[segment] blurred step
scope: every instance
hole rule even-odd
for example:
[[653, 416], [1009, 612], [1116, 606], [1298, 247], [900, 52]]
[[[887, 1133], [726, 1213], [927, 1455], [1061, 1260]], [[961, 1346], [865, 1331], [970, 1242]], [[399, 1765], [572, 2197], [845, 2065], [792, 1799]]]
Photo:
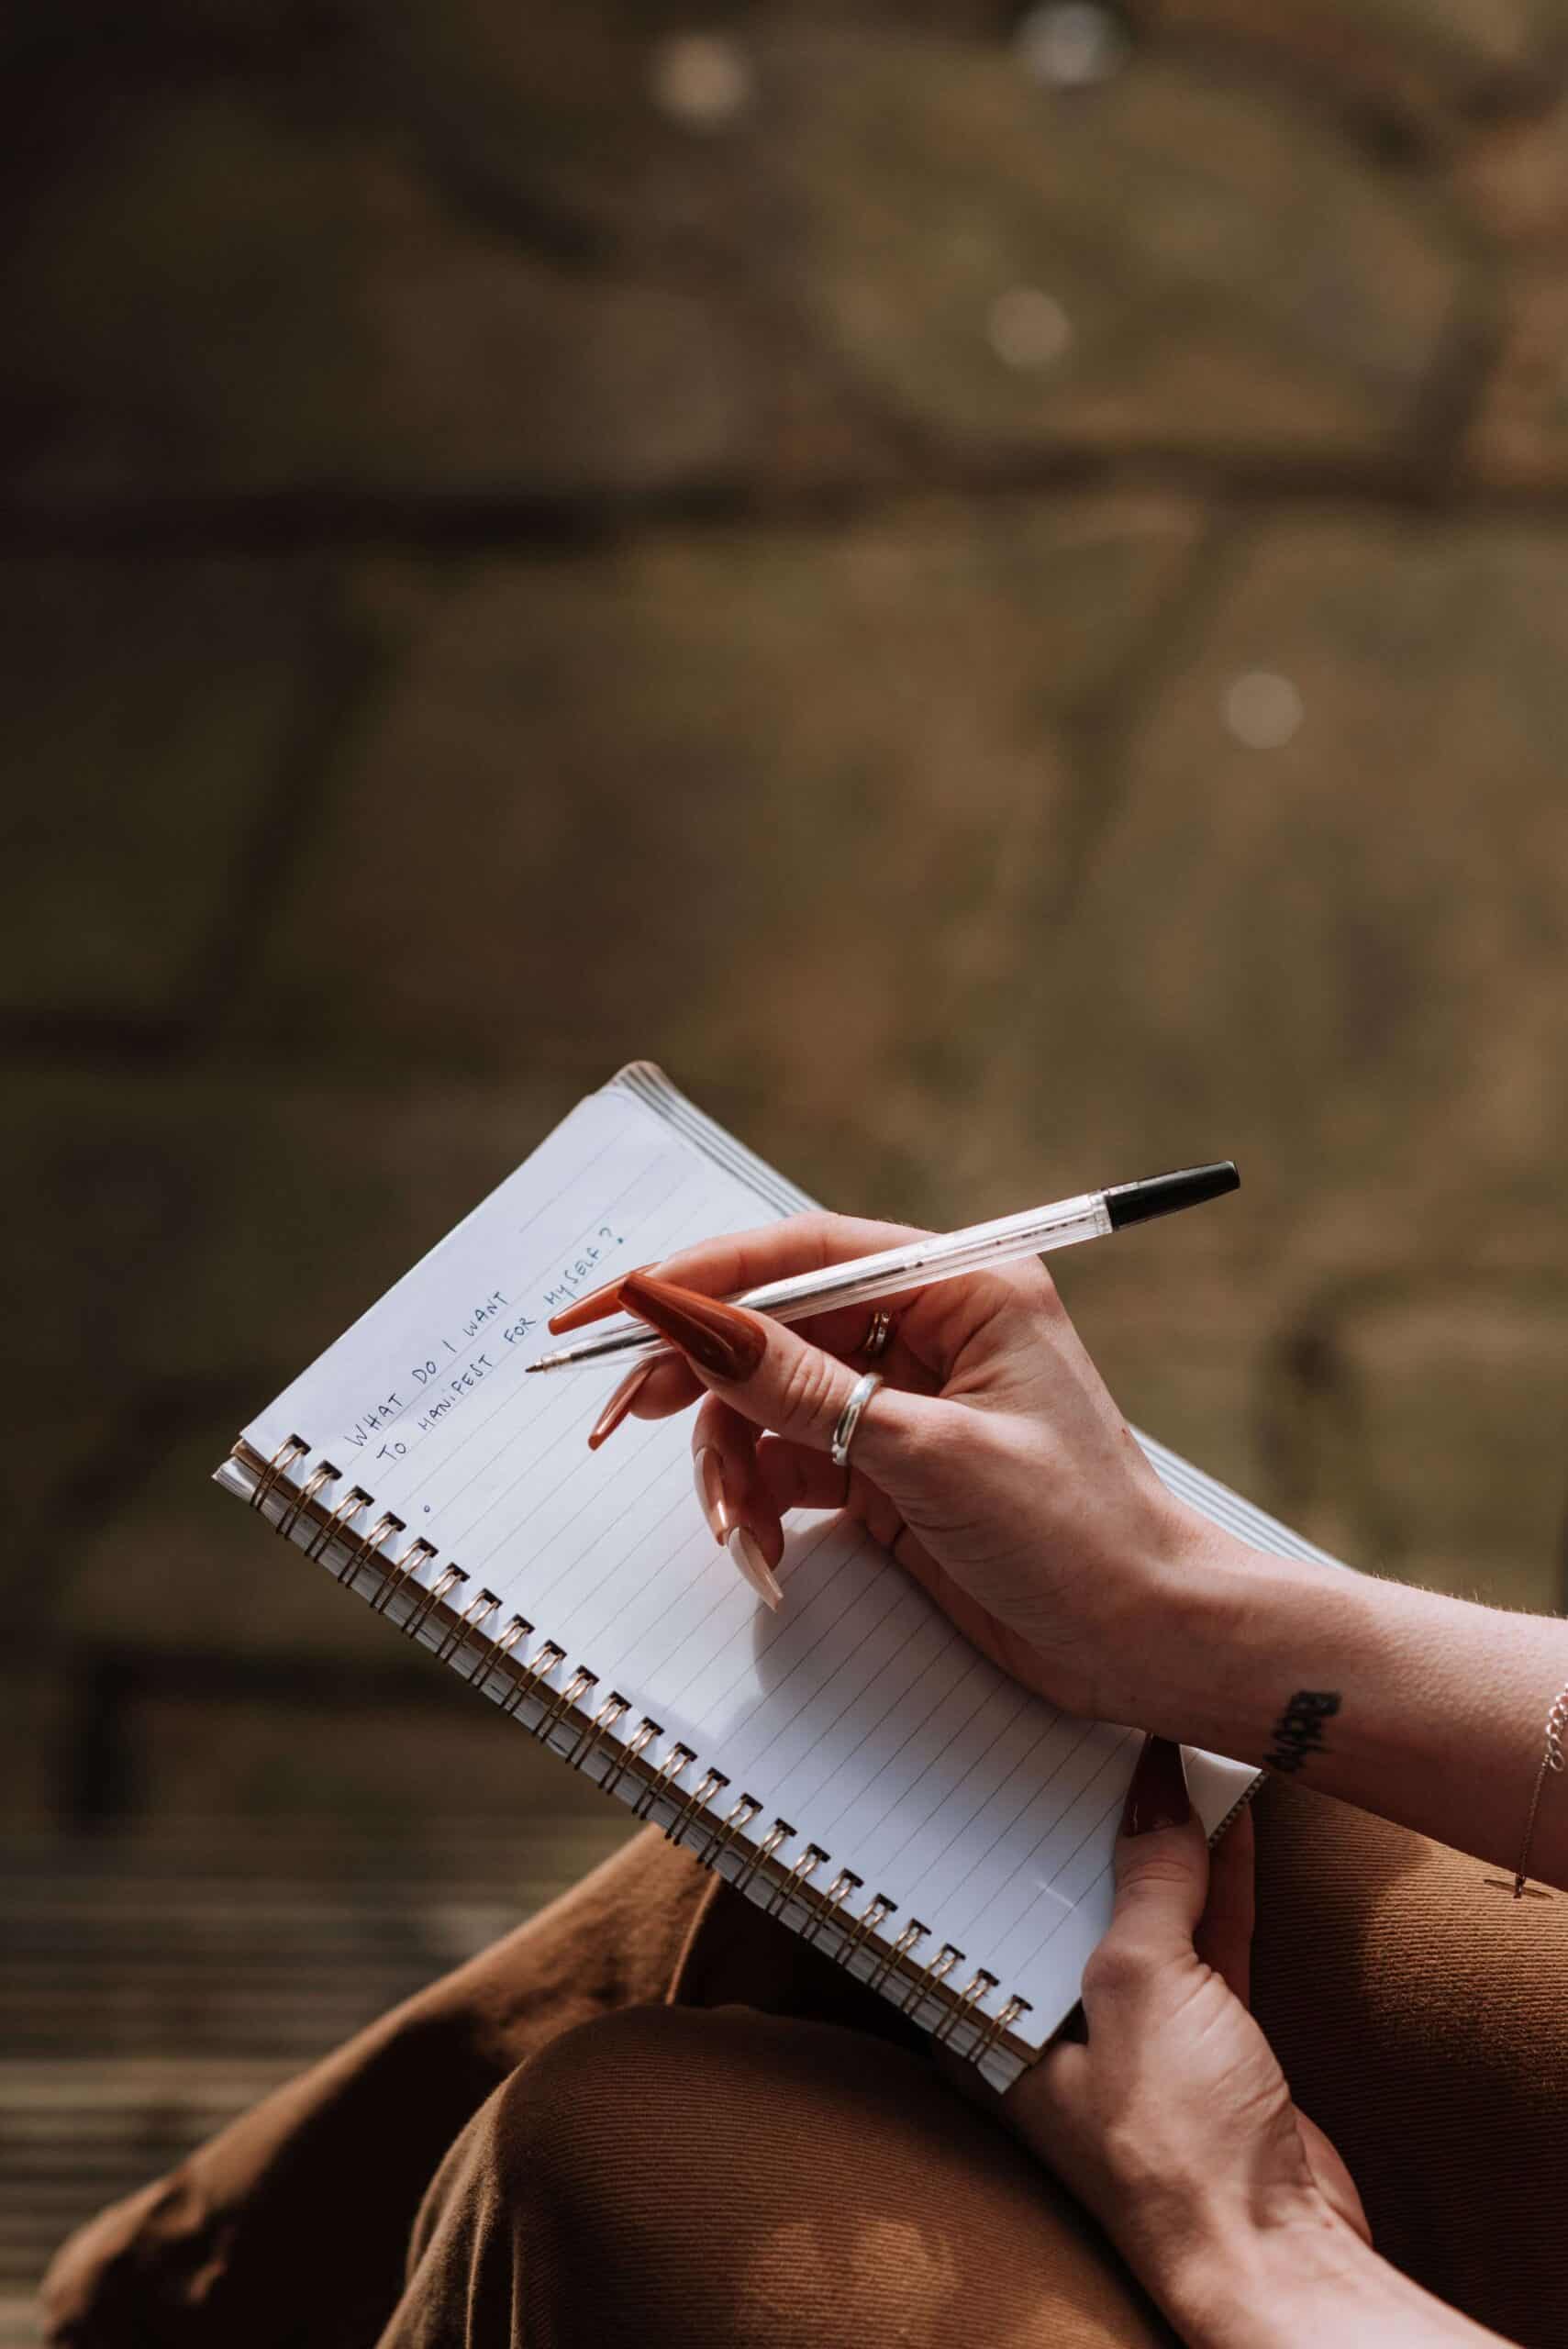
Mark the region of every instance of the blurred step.
[[0, 2349], [38, 2349], [42, 2338], [41, 2328], [35, 2302], [30, 2294], [13, 2296], [0, 2289]]
[[0, 1839], [0, 2349], [32, 2349], [39, 2334], [28, 2296], [56, 2244], [99, 2209], [161, 2173], [285, 2078], [546, 1905], [627, 1840], [628, 1824], [611, 1811], [526, 1820], [506, 1842], [459, 1824], [426, 1836], [417, 1853], [387, 1839], [172, 1827], [144, 1840]]

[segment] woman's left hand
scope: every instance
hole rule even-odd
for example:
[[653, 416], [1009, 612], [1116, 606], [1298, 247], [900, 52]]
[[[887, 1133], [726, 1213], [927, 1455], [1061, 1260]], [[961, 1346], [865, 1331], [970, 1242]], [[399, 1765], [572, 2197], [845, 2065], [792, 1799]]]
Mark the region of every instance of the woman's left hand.
[[1095, 2214], [1140, 2279], [1190, 2339], [1209, 2336], [1204, 2315], [1218, 2295], [1234, 2295], [1299, 2270], [1318, 2272], [1338, 2245], [1358, 2255], [1371, 2238], [1359, 2196], [1343, 2163], [1326, 2137], [1296, 2106], [1279, 2064], [1248, 2007], [1253, 1893], [1251, 1813], [1240, 1813], [1212, 1857], [1188, 1804], [1179, 1747], [1150, 1738], [1133, 1779], [1116, 1854], [1117, 1885], [1112, 1923], [1084, 1969], [1082, 1987], [1086, 2041], [1060, 2040], [1009, 2093], [1002, 2109], [1014, 2128]]

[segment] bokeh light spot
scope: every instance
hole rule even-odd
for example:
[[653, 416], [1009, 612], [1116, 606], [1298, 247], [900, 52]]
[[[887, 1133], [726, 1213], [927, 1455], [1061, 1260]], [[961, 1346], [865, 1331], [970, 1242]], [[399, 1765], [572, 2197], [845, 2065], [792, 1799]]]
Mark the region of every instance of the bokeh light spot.
[[752, 95], [752, 76], [745, 55], [733, 42], [715, 35], [690, 33], [669, 37], [653, 47], [650, 71], [650, 90], [654, 104], [661, 111], [688, 128], [703, 131], [725, 128], [746, 110]]
[[1303, 700], [1295, 684], [1285, 676], [1263, 671], [1250, 671], [1233, 678], [1223, 696], [1224, 724], [1237, 740], [1251, 749], [1275, 749], [1288, 743], [1298, 731], [1305, 716]]
[[1110, 78], [1125, 63], [1129, 49], [1128, 34], [1117, 13], [1090, 0], [1042, 0], [1021, 17], [1015, 35], [1016, 50], [1027, 72], [1046, 86], [1064, 89], [1087, 87]]
[[1062, 305], [1050, 294], [1035, 287], [1018, 286], [1005, 291], [992, 303], [987, 320], [988, 338], [995, 352], [1007, 366], [1020, 370], [1043, 370], [1054, 366], [1064, 357], [1073, 340], [1073, 325]]

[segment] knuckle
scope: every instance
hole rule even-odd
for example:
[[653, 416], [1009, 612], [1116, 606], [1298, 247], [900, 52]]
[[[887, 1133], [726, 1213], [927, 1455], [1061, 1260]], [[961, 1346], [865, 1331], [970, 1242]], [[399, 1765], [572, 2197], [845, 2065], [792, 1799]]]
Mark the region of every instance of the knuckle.
[[1006, 1269], [1010, 1284], [1035, 1310], [1060, 1310], [1060, 1297], [1051, 1275], [1041, 1259], [1030, 1258]]
[[1122, 1897], [1139, 1899], [1185, 1889], [1192, 1880], [1193, 1867], [1185, 1853], [1167, 1851], [1144, 1852], [1130, 1865], [1125, 1865], [1122, 1879]]
[[879, 1415], [883, 1427], [895, 1426], [900, 1468], [917, 1489], [926, 1490], [936, 1481], [935, 1473], [945, 1453], [951, 1465], [951, 1447], [945, 1444], [934, 1413], [904, 1408], [901, 1398], [889, 1399], [885, 1389], [874, 1400], [883, 1407]]
[[706, 1395], [699, 1403], [693, 1422], [691, 1447], [694, 1454], [716, 1442], [724, 1423], [724, 1408], [717, 1397]]
[[835, 1248], [840, 1219], [826, 1209], [814, 1209], [802, 1212], [790, 1220], [790, 1229], [798, 1235], [817, 1266], [826, 1266], [834, 1261]]
[[777, 1225], [764, 1227], [772, 1232], [784, 1230], [795, 1236], [814, 1240], [821, 1234], [826, 1219], [823, 1209], [814, 1208], [801, 1210], [783, 1219]]
[[974, 1460], [963, 1442], [963, 1430], [951, 1424], [959, 1416], [929, 1398], [911, 1398], [894, 1388], [885, 1388], [873, 1399], [859, 1439], [862, 1457], [876, 1446], [889, 1466], [895, 1463], [901, 1505], [944, 1509], [956, 1489], [974, 1485]]
[[1086, 2000], [1121, 1999], [1139, 1992], [1149, 1981], [1153, 1967], [1149, 1954], [1136, 1943], [1112, 1933], [1104, 1938], [1086, 1961], [1082, 1978], [1082, 1994]]
[[836, 1388], [837, 1366], [816, 1349], [803, 1347], [786, 1369], [781, 1392], [782, 1416], [788, 1425], [817, 1430], [830, 1430], [837, 1417]]
[[1107, 2169], [1128, 2192], [1141, 2194], [1158, 2174], [1158, 2163], [1151, 2157], [1149, 2113], [1141, 2102], [1129, 2111], [1119, 2111], [1103, 2124], [1100, 2133], [1101, 2155]]

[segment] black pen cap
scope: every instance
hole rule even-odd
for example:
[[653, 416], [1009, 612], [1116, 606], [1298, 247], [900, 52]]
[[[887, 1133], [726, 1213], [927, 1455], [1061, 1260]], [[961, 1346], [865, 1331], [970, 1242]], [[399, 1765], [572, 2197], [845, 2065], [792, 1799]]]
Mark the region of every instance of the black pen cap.
[[1167, 1174], [1108, 1188], [1103, 1194], [1112, 1230], [1191, 1207], [1237, 1189], [1240, 1181], [1235, 1163], [1228, 1161]]

